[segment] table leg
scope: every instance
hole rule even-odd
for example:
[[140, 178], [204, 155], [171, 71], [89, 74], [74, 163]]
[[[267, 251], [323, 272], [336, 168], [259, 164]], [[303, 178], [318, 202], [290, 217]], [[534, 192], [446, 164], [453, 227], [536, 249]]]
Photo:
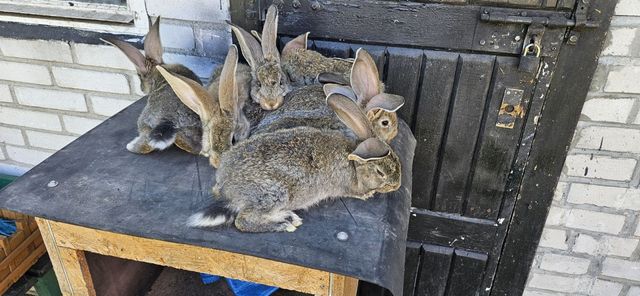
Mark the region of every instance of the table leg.
[[42, 234], [44, 243], [47, 249], [50, 258], [63, 295], [86, 296], [95, 296], [95, 291], [85, 256], [83, 251], [73, 249], [59, 246], [56, 240], [56, 236], [52, 229], [48, 220], [39, 218], [35, 218]]
[[342, 275], [335, 274], [331, 274], [330, 284], [331, 290], [329, 296], [355, 296], [357, 292], [358, 283], [358, 279]]

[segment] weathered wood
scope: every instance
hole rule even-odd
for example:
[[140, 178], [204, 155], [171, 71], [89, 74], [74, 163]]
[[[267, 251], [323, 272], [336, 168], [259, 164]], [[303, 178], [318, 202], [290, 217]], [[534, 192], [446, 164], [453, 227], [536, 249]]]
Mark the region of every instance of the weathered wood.
[[572, 137], [580, 115], [580, 111], [589, 90], [589, 84], [596, 70], [598, 56], [602, 49], [615, 7], [615, 1], [592, 1], [589, 13], [600, 20], [600, 27], [582, 34], [576, 46], [562, 47], [556, 72], [551, 80], [549, 92], [546, 96], [546, 103], [542, 116], [537, 120], [538, 124], [537, 131], [518, 197], [513, 209], [507, 208], [506, 211], [513, 212], [513, 218], [510, 222], [507, 236], [502, 253], [501, 262], [519, 262], [515, 264], [499, 264], [491, 295], [519, 295], [523, 291], [552, 199], [554, 190], [561, 172]]
[[487, 253], [491, 251], [496, 244], [495, 239], [496, 233], [498, 229], [498, 224], [492, 221], [488, 220], [469, 218], [453, 214], [434, 212], [418, 209], [413, 209], [409, 225], [409, 231], [408, 240], [428, 244], [436, 244]]
[[418, 90], [420, 86], [420, 76], [423, 57], [423, 51], [415, 49], [395, 48], [388, 48], [388, 70], [386, 78], [386, 86], [387, 92], [403, 96], [405, 100], [405, 103], [398, 112], [399, 117], [404, 119], [410, 126], [413, 126], [413, 120], [414, 112]]
[[61, 291], [65, 295], [73, 295], [73, 290], [71, 284], [67, 278], [62, 259], [60, 255], [58, 246], [56, 240], [52, 231], [50, 227], [49, 221], [41, 218], [35, 218], [41, 232], [44, 244], [46, 248], [53, 267], [54, 272], [58, 281]]
[[441, 296], [445, 295], [450, 270], [453, 257], [454, 248], [450, 248], [432, 245], [423, 245], [423, 254], [421, 260], [421, 267], [418, 280], [416, 287], [416, 291], [414, 295], [426, 295]]
[[[209, 273], [231, 278], [255, 282], [318, 295], [329, 295], [331, 273], [255, 257], [212, 249], [137, 237], [119, 234], [51, 221], [49, 224], [57, 239], [58, 248], [67, 250], [72, 249], [89, 251], [94, 253], [161, 265], [197, 272]], [[337, 283], [350, 288], [352, 283], [346, 284], [344, 278], [337, 278]]]
[[448, 280], [447, 295], [470, 295], [468, 296], [477, 295], [478, 290], [481, 290], [481, 284], [484, 274], [484, 268], [487, 262], [488, 258], [486, 254], [481, 254], [469, 252], [462, 250], [455, 250], [451, 274]]
[[328, 38], [347, 41], [354, 41], [363, 40], [369, 43], [396, 45], [430, 46], [440, 48], [462, 48], [471, 49], [474, 33], [473, 29], [478, 21], [478, 7], [468, 6], [454, 6], [438, 4], [424, 4], [407, 2], [375, 1], [366, 0], [355, 3], [351, 0], [319, 1], [321, 9], [315, 10], [307, 3], [298, 8], [294, 8], [291, 0], [286, 0], [281, 7], [279, 19], [279, 33], [294, 36], [307, 32], [312, 32], [314, 38]]
[[493, 86], [486, 118], [482, 128], [477, 158], [472, 171], [470, 189], [466, 194], [463, 212], [465, 216], [486, 219], [496, 220], [503, 200], [508, 175], [518, 149], [524, 123], [523, 118], [517, 118], [513, 129], [497, 127], [496, 123], [498, 114], [506, 88], [514, 88], [523, 90], [522, 106], [525, 112], [529, 111], [529, 103], [531, 98], [532, 88], [530, 81], [534, 79], [533, 74], [517, 71], [519, 59], [507, 57], [499, 57], [496, 61], [495, 82]]
[[63, 267], [65, 276], [65, 281], [70, 285], [71, 291], [70, 295], [87, 296], [95, 296], [96, 292], [93, 283], [85, 255], [83, 251], [65, 247], [58, 246], [57, 251]]
[[452, 92], [456, 78], [456, 72], [459, 62], [459, 54], [433, 51], [425, 51], [425, 65], [423, 73], [423, 81], [417, 108], [418, 117], [416, 119], [414, 133], [420, 147], [416, 151], [414, 162], [415, 166], [421, 168], [414, 171], [413, 177], [414, 183], [413, 206], [425, 209], [430, 208], [431, 199], [433, 195], [434, 183], [437, 179], [437, 169], [440, 153], [440, 149], [447, 122], [447, 118]]
[[479, 127], [485, 114], [485, 104], [492, 77], [495, 57], [491, 56], [460, 54], [461, 64], [452, 100], [450, 114], [448, 120], [448, 126], [445, 133], [444, 145], [438, 171], [439, 177], [432, 207], [433, 210], [451, 213], [462, 213], [463, 200], [472, 166], [475, 149], [478, 139]]
[[329, 57], [348, 58], [351, 56], [351, 49], [349, 44], [341, 43], [337, 42], [333, 42], [321, 41], [317, 40], [312, 43], [312, 49], [317, 51], [324, 55]]
[[417, 278], [419, 270], [421, 266], [421, 250], [422, 244], [413, 242], [407, 242], [407, 249], [405, 261], [405, 273], [403, 295], [406, 296], [413, 296], [415, 288], [418, 278]]

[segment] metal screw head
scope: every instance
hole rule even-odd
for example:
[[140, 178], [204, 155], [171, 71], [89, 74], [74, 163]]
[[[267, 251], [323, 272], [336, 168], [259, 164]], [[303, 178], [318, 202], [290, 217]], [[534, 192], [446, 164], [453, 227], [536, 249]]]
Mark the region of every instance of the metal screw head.
[[515, 108], [513, 105], [509, 105], [504, 108], [506, 112], [512, 112], [516, 109]]
[[345, 231], [341, 231], [336, 234], [336, 238], [340, 241], [345, 241], [349, 239], [349, 237], [348, 233], [344, 232]]
[[317, 10], [320, 9], [320, 3], [317, 1], [313, 1], [311, 7], [313, 10]]
[[525, 17], [529, 14], [525, 11], [524, 11], [519, 14], [524, 17]]
[[58, 186], [59, 183], [57, 181], [53, 180], [52, 180], [47, 183], [47, 187], [52, 188]]
[[570, 35], [569, 41], [573, 43], [576, 43], [578, 40], [579, 39], [577, 35], [572, 35], [571, 37]]
[[295, 0], [292, 2], [292, 6], [295, 8], [300, 8], [301, 6], [301, 4], [299, 0]]
[[519, 41], [523, 38], [521, 36], [515, 36], [515, 38], [514, 38], [517, 43]]
[[486, 43], [486, 41], [484, 40], [480, 40], [479, 43], [480, 45], [484, 46]]

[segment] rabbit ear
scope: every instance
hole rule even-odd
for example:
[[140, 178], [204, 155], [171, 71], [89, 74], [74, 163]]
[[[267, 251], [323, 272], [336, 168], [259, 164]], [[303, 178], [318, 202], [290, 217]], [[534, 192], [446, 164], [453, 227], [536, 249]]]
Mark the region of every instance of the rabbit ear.
[[280, 57], [277, 47], [277, 39], [278, 17], [278, 10], [275, 5], [271, 5], [268, 9], [265, 22], [262, 33], [262, 48], [264, 55], [264, 59], [269, 59], [275, 61], [279, 61]]
[[341, 121], [355, 133], [358, 138], [364, 140], [373, 137], [373, 133], [371, 127], [371, 125], [366, 116], [355, 102], [347, 97], [336, 93], [332, 93], [327, 98], [327, 103], [329, 106], [336, 114]]
[[206, 121], [211, 117], [212, 111], [218, 107], [212, 96], [198, 83], [190, 79], [176, 74], [172, 74], [160, 66], [156, 66], [156, 68], [166, 80], [180, 100], [188, 107], [197, 114], [199, 115], [202, 121]]
[[284, 55], [289, 54], [292, 50], [299, 49], [307, 49], [309, 31], [289, 41], [284, 47], [282, 53]]
[[262, 39], [260, 33], [255, 30], [251, 30], [251, 35], [252, 35], [259, 41], [257, 42], [262, 42]]
[[372, 110], [377, 109], [381, 109], [388, 112], [396, 112], [399, 108], [403, 106], [405, 102], [404, 97], [398, 95], [383, 93], [373, 97], [367, 104], [365, 107], [365, 112], [367, 113]]
[[260, 64], [263, 62], [264, 58], [263, 52], [259, 42], [249, 33], [243, 29], [233, 24], [229, 23], [233, 32], [238, 40], [243, 55], [247, 62], [253, 70]]
[[234, 114], [237, 106], [237, 92], [235, 80], [235, 77], [238, 60], [238, 54], [236, 45], [231, 45], [224, 64], [220, 77], [220, 83], [218, 91], [220, 109], [225, 112]]
[[158, 65], [162, 64], [163, 48], [161, 42], [159, 29], [161, 17], [159, 16], [154, 24], [151, 26], [149, 31], [145, 38], [144, 45], [145, 54], [147, 58], [152, 60]]
[[348, 159], [356, 161], [363, 163], [369, 161], [383, 158], [390, 153], [390, 149], [384, 142], [377, 138], [369, 138], [358, 145], [352, 153], [348, 155]]
[[121, 50], [134, 65], [139, 74], [144, 74], [148, 72], [148, 70], [145, 63], [146, 59], [144, 55], [136, 48], [132, 45], [126, 42], [118, 40], [117, 39], [108, 37], [101, 40], [114, 46]]
[[350, 87], [336, 84], [325, 84], [323, 87], [324, 92], [326, 96], [335, 93], [345, 96], [355, 101], [356, 99], [355, 93], [353, 91]]
[[366, 105], [370, 99], [379, 93], [380, 89], [380, 84], [378, 71], [375, 63], [371, 56], [364, 50], [361, 47], [356, 54], [356, 58], [351, 70], [351, 85], [358, 98], [360, 105]]
[[316, 78], [316, 82], [317, 81], [322, 84], [331, 83], [344, 85], [348, 85], [350, 84], [341, 74], [330, 72], [322, 72], [324, 73], [319, 73]]

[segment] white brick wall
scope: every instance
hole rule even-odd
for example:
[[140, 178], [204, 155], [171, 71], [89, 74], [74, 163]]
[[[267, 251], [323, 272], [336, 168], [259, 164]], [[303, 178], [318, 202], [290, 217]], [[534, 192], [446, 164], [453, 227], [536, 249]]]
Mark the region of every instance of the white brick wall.
[[640, 158], [640, 0], [620, 0], [599, 66], [591, 86], [564, 170], [549, 213], [524, 295], [546, 296], [553, 295], [633, 296], [640, 296], [640, 166], [638, 162]]

